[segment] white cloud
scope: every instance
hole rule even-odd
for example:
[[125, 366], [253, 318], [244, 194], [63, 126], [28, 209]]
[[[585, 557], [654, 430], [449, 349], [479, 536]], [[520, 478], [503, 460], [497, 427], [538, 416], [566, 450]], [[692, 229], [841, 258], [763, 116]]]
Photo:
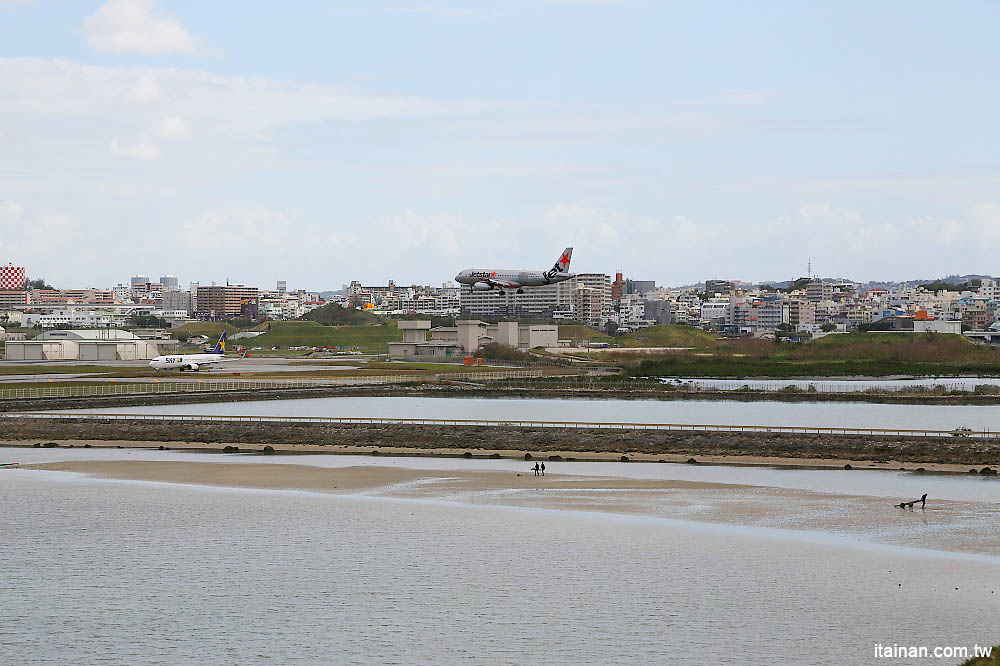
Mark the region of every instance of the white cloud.
[[167, 116], [155, 122], [154, 131], [159, 138], [170, 140], [185, 140], [190, 138], [192, 134], [190, 127], [184, 119], [178, 116]]
[[167, 96], [165, 92], [154, 77], [149, 74], [142, 74], [137, 79], [134, 86], [127, 89], [123, 96], [128, 101], [139, 104], [152, 104], [163, 103], [167, 101]]
[[152, 0], [109, 0], [83, 22], [83, 32], [91, 48], [104, 53], [149, 55], [179, 53], [192, 54], [198, 50], [198, 41], [179, 20], [163, 14], [158, 4]]
[[[26, 266], [29, 277], [47, 277], [50, 282], [65, 284], [75, 275], [75, 267], [66, 262], [52, 260], [53, 257], [65, 257], [81, 251], [82, 234], [75, 220], [60, 212], [48, 209], [36, 210], [30, 209], [22, 203], [11, 200], [0, 200], [0, 237], [4, 238], [3, 251], [7, 256], [3, 260]], [[93, 260], [96, 255], [88, 253], [88, 260]]]
[[123, 144], [116, 138], [111, 140], [109, 148], [112, 154], [122, 157], [147, 161], [151, 161], [159, 159], [161, 152], [159, 147], [145, 134], [141, 134], [137, 138], [135, 142], [131, 144]]

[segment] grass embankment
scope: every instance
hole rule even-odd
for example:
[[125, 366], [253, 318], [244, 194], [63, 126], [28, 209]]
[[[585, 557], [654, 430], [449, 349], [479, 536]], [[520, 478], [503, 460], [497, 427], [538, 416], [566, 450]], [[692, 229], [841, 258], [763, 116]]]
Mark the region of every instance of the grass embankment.
[[714, 334], [688, 326], [672, 325], [667, 324], [650, 327], [622, 335], [618, 340], [619, 344], [627, 348], [649, 347], [682, 348], [701, 348], [714, 346], [718, 340]]
[[563, 340], [597, 342], [605, 342], [610, 343], [615, 340], [606, 334], [590, 327], [582, 325], [558, 325], [558, 339]]
[[272, 346], [279, 346], [285, 349], [291, 346], [327, 346], [353, 348], [372, 353], [386, 353], [388, 349], [388, 342], [402, 340], [402, 333], [394, 323], [341, 326], [328, 326], [312, 321], [270, 321], [268, 331], [260, 336], [241, 342], [248, 347], [260, 346], [266, 349]]
[[302, 316], [301, 320], [313, 321], [321, 324], [342, 326], [355, 325], [370, 325], [377, 322], [377, 318], [373, 313], [342, 306], [336, 303], [331, 303], [308, 312]]
[[821, 377], [860, 376], [879, 377], [899, 375], [912, 376], [927, 376], [1000, 375], [1000, 350], [975, 344], [956, 334], [918, 334], [852, 333], [841, 335], [831, 335], [806, 344], [784, 343], [772, 340], [745, 340], [715, 341], [712, 345], [635, 361], [627, 369], [628, 373], [637, 376], [744, 377]]

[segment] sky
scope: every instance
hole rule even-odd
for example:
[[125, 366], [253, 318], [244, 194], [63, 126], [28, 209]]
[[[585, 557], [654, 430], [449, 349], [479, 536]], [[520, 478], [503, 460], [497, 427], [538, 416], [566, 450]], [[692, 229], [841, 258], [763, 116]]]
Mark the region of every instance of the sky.
[[367, 284], [441, 284], [463, 268], [547, 268], [566, 246], [575, 246], [572, 269], [680, 285], [707, 279], [782, 280], [803, 276], [811, 259], [814, 274], [863, 280], [917, 279], [968, 273], [1000, 274], [1000, 51], [995, 44], [1000, 2], [672, 2], [668, 0], [380, 0], [310, 1], [0, 0], [0, 264], [13, 261], [58, 287], [112, 286], [136, 274], [196, 281], [335, 290], [355, 278]]

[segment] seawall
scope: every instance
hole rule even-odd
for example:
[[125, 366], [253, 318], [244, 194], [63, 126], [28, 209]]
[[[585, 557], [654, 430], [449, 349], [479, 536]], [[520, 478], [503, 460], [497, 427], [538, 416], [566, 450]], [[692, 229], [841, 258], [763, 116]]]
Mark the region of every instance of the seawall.
[[897, 462], [984, 465], [1000, 464], [1000, 439], [886, 436], [797, 433], [616, 430], [498, 426], [384, 425], [355, 425], [315, 423], [151, 421], [85, 419], [52, 420], [11, 417], [0, 420], [4, 441], [90, 440], [116, 442], [181, 442], [202, 443], [219, 448], [229, 444], [257, 447], [287, 445], [378, 447], [404, 447], [420, 449], [449, 448], [458, 452], [501, 449], [536, 453], [550, 451], [663, 454], [691, 456], [751, 456], [813, 459], [892, 460]]

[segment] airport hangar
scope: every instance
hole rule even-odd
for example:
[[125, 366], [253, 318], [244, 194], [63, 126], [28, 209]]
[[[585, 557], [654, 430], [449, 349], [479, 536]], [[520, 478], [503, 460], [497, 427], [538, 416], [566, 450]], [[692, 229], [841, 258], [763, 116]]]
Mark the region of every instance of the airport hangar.
[[149, 360], [160, 354], [160, 345], [175, 345], [176, 341], [162, 341], [144, 340], [127, 331], [112, 329], [84, 329], [80, 330], [47, 330], [31, 340], [5, 342], [5, 360], [29, 360], [36, 361], [57, 360], [106, 361]]

